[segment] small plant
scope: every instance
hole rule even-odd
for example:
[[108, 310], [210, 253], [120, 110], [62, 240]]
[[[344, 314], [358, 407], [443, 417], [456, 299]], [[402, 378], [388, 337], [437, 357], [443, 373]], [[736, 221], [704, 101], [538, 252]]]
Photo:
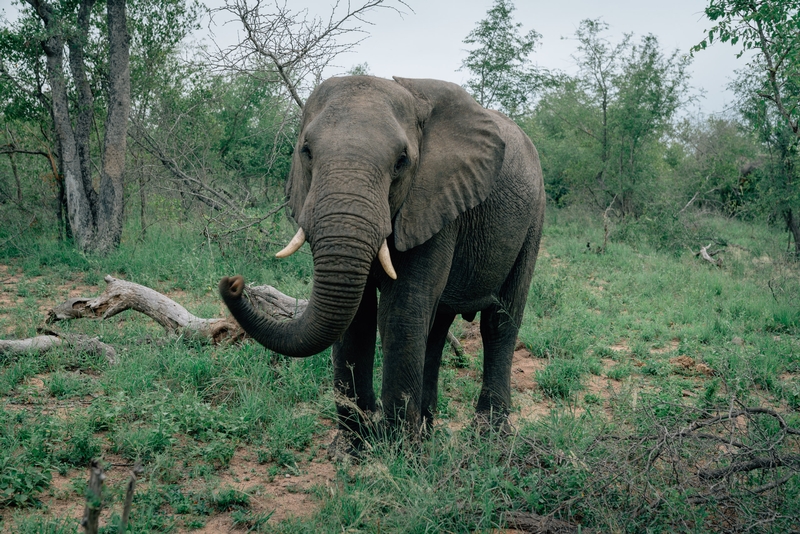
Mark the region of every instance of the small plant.
[[88, 466], [91, 460], [100, 456], [101, 449], [99, 440], [93, 436], [90, 428], [86, 427], [75, 430], [66, 444], [66, 449], [56, 456], [59, 460], [69, 465], [76, 466]]
[[672, 366], [667, 362], [660, 360], [648, 360], [645, 364], [641, 369], [641, 373], [645, 375], [660, 376], [665, 376], [669, 375], [672, 370]]
[[51, 479], [49, 469], [30, 465], [25, 465], [6, 453], [0, 457], [0, 507], [19, 507], [36, 506], [39, 502], [36, 496], [49, 486]]
[[594, 349], [594, 354], [597, 358], [604, 359], [614, 359], [616, 352], [609, 347], [605, 346], [601, 346]]
[[602, 398], [598, 395], [593, 394], [589, 394], [587, 393], [584, 397], [584, 403], [588, 405], [598, 405], [602, 403]]
[[228, 487], [223, 489], [218, 492], [213, 494], [212, 499], [213, 506], [218, 512], [238, 510], [250, 507], [250, 498], [248, 494], [233, 488]]
[[548, 397], [555, 398], [568, 399], [576, 392], [583, 388], [581, 381], [585, 371], [582, 362], [575, 360], [554, 359], [544, 370], [536, 372], [536, 380], [539, 386]]
[[633, 366], [629, 363], [621, 363], [613, 366], [606, 372], [606, 376], [610, 379], [620, 381], [630, 376], [633, 372]]
[[234, 527], [242, 528], [246, 528], [248, 532], [260, 532], [265, 531], [266, 526], [274, 511], [263, 513], [257, 513], [247, 510], [235, 510], [231, 513], [231, 517]]
[[85, 381], [77, 377], [72, 373], [59, 371], [52, 374], [49, 379], [45, 382], [50, 395], [60, 399], [78, 396], [85, 394], [87, 390]]

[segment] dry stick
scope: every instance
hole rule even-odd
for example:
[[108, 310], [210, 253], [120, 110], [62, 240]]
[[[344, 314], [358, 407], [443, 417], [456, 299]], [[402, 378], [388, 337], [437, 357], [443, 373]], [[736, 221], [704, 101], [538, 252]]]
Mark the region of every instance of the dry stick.
[[140, 461], [137, 461], [132, 471], [131, 471], [129, 480], [127, 485], [126, 496], [121, 520], [119, 530], [119, 534], [123, 534], [125, 533], [130, 514], [137, 476], [143, 474], [143, 469]]
[[796, 468], [800, 467], [800, 455], [791, 455], [783, 457], [763, 458], [757, 458], [751, 461], [745, 462], [737, 462], [723, 468], [715, 469], [702, 469], [698, 471], [698, 476], [702, 479], [719, 479], [735, 473], [752, 471], [758, 469], [771, 469], [779, 467], [792, 467]]
[[97, 534], [99, 530], [99, 519], [102, 508], [102, 488], [103, 482], [106, 476], [102, 468], [97, 460], [92, 460], [90, 471], [90, 477], [88, 482], [87, 495], [87, 501], [81, 525], [87, 534]]
[[458, 358], [463, 358], [465, 353], [464, 349], [459, 341], [451, 331], [448, 331], [447, 336], [447, 340], [450, 344], [453, 350]]
[[510, 512], [505, 514], [505, 523], [508, 528], [516, 529], [526, 532], [556, 534], [589, 533], [594, 532], [594, 530], [583, 528], [579, 525], [563, 521], [552, 517], [539, 515], [534, 513], [520, 512]]

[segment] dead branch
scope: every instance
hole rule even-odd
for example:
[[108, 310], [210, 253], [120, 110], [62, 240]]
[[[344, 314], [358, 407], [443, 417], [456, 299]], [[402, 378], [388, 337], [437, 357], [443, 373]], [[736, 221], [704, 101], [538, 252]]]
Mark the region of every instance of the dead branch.
[[463, 346], [461, 344], [451, 331], [448, 331], [447, 338], [448, 343], [450, 344], [455, 354], [459, 358], [463, 358], [465, 353]]
[[720, 252], [718, 251], [712, 253], [708, 251], [712, 244], [713, 243], [708, 243], [710, 244], [701, 248], [699, 252], [695, 254], [701, 256], [705, 260], [719, 267], [723, 266], [722, 265], [722, 259], [714, 259], [712, 256]]
[[[147, 315], [171, 333], [189, 338], [217, 343], [240, 340], [245, 337], [245, 333], [233, 318], [217, 318], [207, 319], [196, 317], [175, 301], [152, 289], [142, 285], [115, 278], [109, 275], [104, 278], [108, 285], [102, 295], [94, 298], [72, 298], [48, 311], [47, 323], [83, 318], [106, 319], [126, 310], [131, 309]], [[275, 319], [282, 320], [291, 319], [302, 314], [309, 303], [302, 299], [297, 299], [284, 294], [271, 286], [249, 286], [246, 291], [255, 307]]]
[[505, 515], [506, 526], [510, 528], [528, 533], [543, 534], [563, 534], [584, 533], [588, 534], [595, 531], [589, 529], [581, 528], [581, 526], [547, 516], [542, 516], [534, 513], [522, 512], [510, 512]]
[[87, 534], [97, 534], [99, 531], [99, 519], [102, 508], [102, 486], [106, 476], [102, 468], [97, 460], [92, 460], [90, 471], [90, 477], [88, 482], [87, 501], [81, 525]]
[[[267, 74], [272, 82], [279, 82], [299, 108], [303, 108], [302, 85], [318, 83], [322, 76], [322, 72], [336, 56], [352, 49], [366, 37], [352, 37], [366, 35], [361, 25], [370, 23], [366, 20], [367, 13], [382, 8], [402, 12], [387, 0], [363, 0], [359, 2], [335, 2], [327, 20], [317, 16], [310, 17], [307, 9], [294, 11], [288, 8], [286, 1], [263, 2], [259, 0], [226, 0], [225, 5], [214, 10], [215, 13], [226, 12], [241, 24], [244, 35], [243, 41], [224, 50], [218, 48], [211, 61], [223, 69], [254, 73]], [[396, 4], [410, 9], [403, 0], [396, 0]]]
[[0, 340], [0, 355], [26, 354], [31, 352], [44, 353], [56, 347], [64, 346], [72, 348], [79, 352], [83, 352], [93, 355], [103, 355], [109, 364], [116, 364], [116, 352], [114, 348], [102, 342], [97, 338], [91, 338], [85, 335], [67, 334], [48, 331], [39, 336], [20, 340]]
[[213, 188], [200, 179], [184, 171], [176, 160], [168, 155], [164, 148], [147, 130], [143, 125], [131, 117], [132, 126], [131, 137], [133, 142], [159, 161], [173, 176], [175, 180], [184, 185], [182, 191], [193, 196], [214, 210], [221, 210], [226, 207], [240, 212], [240, 208], [223, 193]]
[[236, 339], [242, 336], [242, 329], [234, 320], [221, 318], [209, 319], [199, 318], [188, 312], [185, 308], [166, 296], [148, 287], [112, 277], [108, 274], [104, 279], [108, 285], [103, 294], [94, 298], [73, 298], [49, 311], [47, 322], [51, 323], [62, 320], [81, 318], [96, 318], [107, 319], [130, 308], [149, 316], [169, 332], [193, 339], [210, 340], [216, 343], [226, 339]]
[[723, 468], [715, 469], [702, 469], [698, 471], [698, 475], [701, 479], [710, 480], [723, 478], [735, 473], [749, 472], [758, 469], [772, 469], [780, 467], [789, 467], [796, 468], [800, 467], [800, 455], [790, 455], [783, 457], [759, 458], [745, 462], [736, 462]]

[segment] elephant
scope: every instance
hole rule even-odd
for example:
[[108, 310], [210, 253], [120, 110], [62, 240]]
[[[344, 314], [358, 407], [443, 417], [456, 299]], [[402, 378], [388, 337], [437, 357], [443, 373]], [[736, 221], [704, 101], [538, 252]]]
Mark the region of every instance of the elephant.
[[296, 237], [276, 256], [286, 257], [308, 241], [313, 257], [313, 284], [306, 312], [290, 321], [278, 322], [255, 310], [243, 295], [245, 284], [241, 276], [221, 278], [218, 291], [231, 313], [249, 335], [272, 351], [292, 357], [308, 357], [331, 347], [340, 436], [350, 436], [348, 443], [356, 448], [366, 431], [366, 418], [379, 413], [373, 382], [377, 329], [383, 354], [380, 428], [408, 431], [418, 436], [431, 427], [437, 406], [439, 369], [448, 331], [457, 314], [472, 322], [479, 311], [484, 354], [482, 384], [475, 416], [504, 426], [511, 404], [511, 372], [512, 358], [539, 248], [545, 209], [545, 195], [539, 155], [528, 137], [508, 116], [482, 107], [459, 85], [439, 80], [348, 76], [328, 78], [313, 91], [303, 109], [300, 132], [286, 186], [289, 213], [299, 226]]

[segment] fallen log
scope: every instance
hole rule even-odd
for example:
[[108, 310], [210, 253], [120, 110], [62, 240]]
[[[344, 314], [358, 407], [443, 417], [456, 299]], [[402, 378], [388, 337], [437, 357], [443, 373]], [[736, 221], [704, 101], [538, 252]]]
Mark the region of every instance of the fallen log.
[[[106, 319], [131, 308], [150, 317], [171, 333], [189, 338], [218, 344], [226, 341], [231, 342], [238, 341], [248, 336], [234, 318], [217, 318], [207, 319], [196, 317], [182, 306], [168, 297], [148, 287], [107, 275], [104, 279], [107, 284], [105, 291], [99, 296], [92, 298], [79, 297], [70, 299], [63, 303], [52, 308], [48, 313], [47, 323], [83, 318]], [[289, 296], [268, 285], [246, 287], [245, 293], [255, 308], [278, 320], [290, 320], [305, 313], [309, 301]], [[448, 333], [448, 340], [457, 354], [463, 354], [463, 349], [452, 333]]]
[[72, 348], [77, 351], [95, 355], [103, 355], [109, 364], [116, 364], [116, 352], [114, 348], [100, 341], [97, 337], [92, 338], [84, 335], [68, 334], [47, 331], [36, 337], [18, 340], [0, 340], [0, 355], [22, 354], [32, 352], [44, 353], [56, 347], [65, 346]]
[[243, 334], [241, 327], [232, 319], [221, 318], [209, 319], [199, 318], [187, 311], [184, 307], [162, 294], [148, 287], [107, 275], [104, 279], [108, 285], [102, 294], [94, 298], [73, 298], [52, 309], [48, 314], [47, 324], [51, 324], [58, 321], [82, 318], [94, 318], [107, 319], [129, 309], [135, 310], [152, 318], [169, 332], [184, 336], [190, 339], [208, 340], [217, 343], [229, 339], [233, 340], [241, 338]]

